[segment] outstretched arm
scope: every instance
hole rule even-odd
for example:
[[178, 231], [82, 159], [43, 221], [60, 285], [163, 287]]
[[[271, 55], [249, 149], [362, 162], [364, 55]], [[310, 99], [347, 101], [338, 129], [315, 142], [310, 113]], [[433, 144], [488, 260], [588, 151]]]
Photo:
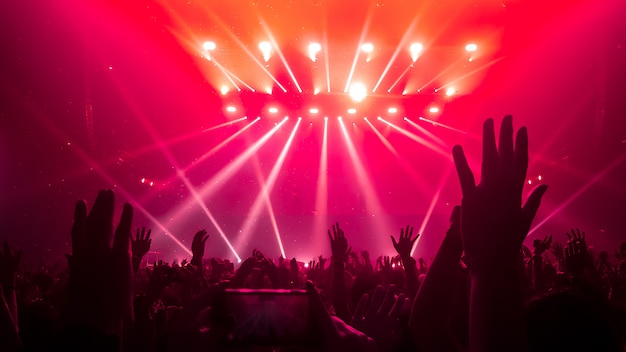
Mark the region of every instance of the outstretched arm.
[[151, 233], [151, 229], [148, 229], [146, 233], [146, 227], [142, 227], [141, 232], [138, 228], [136, 231], [136, 237], [133, 239], [131, 235], [132, 262], [134, 273], [137, 273], [139, 270], [142, 258], [147, 254], [150, 249], [151, 245], [151, 239], [150, 237]]
[[194, 236], [192, 244], [192, 253], [193, 255], [190, 263], [200, 270], [202, 270], [202, 263], [205, 250], [205, 243], [209, 237], [206, 230], [199, 230]]
[[342, 229], [340, 228], [339, 223], [332, 226], [332, 235], [330, 230], [328, 230], [328, 234], [331, 245], [332, 254], [331, 261], [332, 285], [332, 300], [337, 316], [345, 322], [350, 322], [350, 316], [344, 278], [344, 263], [348, 253], [350, 250], [347, 240]]
[[411, 251], [420, 235], [418, 234], [414, 237], [412, 236], [414, 227], [407, 225], [405, 230], [401, 228], [398, 241], [392, 236], [390, 236], [394, 247], [396, 251], [400, 256], [404, 268], [408, 295], [412, 300], [417, 293], [418, 287], [418, 274], [415, 260], [411, 255]]
[[448, 329], [449, 313], [460, 258], [463, 250], [460, 230], [461, 208], [456, 205], [450, 218], [451, 224], [418, 292], [412, 308], [409, 326], [414, 342], [420, 350], [431, 351], [458, 351], [459, 349]]
[[502, 123], [498, 148], [496, 144], [493, 119], [486, 120], [483, 126], [483, 141], [481, 182], [477, 184], [460, 145], [453, 148], [453, 155], [462, 190], [461, 232], [465, 254], [469, 261], [471, 276], [470, 315], [470, 351], [527, 351], [527, 340], [524, 326], [522, 293], [517, 260], [522, 243], [529, 229], [547, 186], [543, 185], [534, 189], [525, 205], [521, 204], [522, 190], [525, 183], [528, 161], [528, 138], [526, 128], [522, 127], [518, 132], [514, 143], [512, 117], [506, 116]]

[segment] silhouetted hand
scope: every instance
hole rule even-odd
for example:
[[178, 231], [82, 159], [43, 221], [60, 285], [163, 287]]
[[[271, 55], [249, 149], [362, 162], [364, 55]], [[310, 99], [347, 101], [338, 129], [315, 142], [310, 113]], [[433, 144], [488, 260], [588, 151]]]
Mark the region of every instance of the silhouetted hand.
[[577, 277], [581, 276], [590, 258], [588, 251], [584, 232], [581, 233], [579, 229], [573, 230], [572, 228], [571, 233], [566, 233], [569, 239], [569, 240], [565, 249], [565, 261], [567, 270], [572, 276]]
[[361, 298], [355, 310], [351, 323], [351, 325], [376, 341], [380, 351], [392, 351], [400, 340], [402, 332], [402, 327], [399, 320], [400, 312], [409, 308], [409, 302], [405, 294], [395, 295], [396, 291], [395, 285], [390, 285], [386, 290], [380, 285], [376, 287], [372, 296], [366, 293]]
[[339, 262], [339, 261], [343, 262], [348, 254], [351, 250], [351, 247], [348, 247], [348, 243], [343, 231], [340, 227], [338, 222], [332, 226], [332, 235], [330, 230], [328, 230], [328, 235], [330, 240], [333, 260]]
[[544, 184], [534, 189], [525, 205], [521, 205], [522, 190], [525, 183], [528, 161], [528, 140], [526, 128], [522, 127], [517, 133], [514, 148], [512, 117], [507, 115], [503, 120], [500, 132], [499, 146], [496, 148], [493, 119], [486, 120], [483, 126], [482, 170], [480, 183], [476, 185], [473, 173], [468, 164], [462, 148], [458, 145], [453, 148], [453, 155], [463, 194], [461, 216], [461, 231], [464, 249], [471, 265], [479, 261], [489, 261], [495, 264], [503, 260], [516, 260], [521, 246], [539, 206], [541, 199], [547, 188]]
[[14, 287], [16, 283], [16, 276], [19, 265], [22, 252], [21, 250], [12, 251], [7, 241], [3, 241], [3, 249], [0, 253], [0, 285], [6, 288], [10, 287]]
[[326, 308], [312, 282], [308, 281], [306, 284], [306, 289], [309, 300], [310, 307], [309, 311], [312, 324], [318, 329], [321, 345], [319, 351], [337, 352], [356, 351], [376, 351], [376, 343], [366, 335], [346, 324], [341, 320], [335, 316], [331, 316]]
[[564, 259], [565, 256], [563, 246], [560, 242], [553, 242], [551, 248], [551, 252], [556, 258], [560, 260]]
[[110, 190], [101, 190], [98, 195], [90, 212], [87, 215], [87, 204], [81, 200], [76, 203], [72, 232], [72, 255], [67, 255], [70, 271], [68, 287], [69, 301], [74, 321], [103, 332], [119, 331], [122, 317], [126, 316], [132, 319], [131, 284], [131, 274], [130, 245], [133, 208], [128, 202], [124, 206], [120, 221], [114, 235], [113, 232], [114, 192]]
[[390, 236], [394, 247], [397, 252], [401, 258], [405, 259], [411, 257], [411, 251], [417, 239], [419, 238], [420, 234], [418, 234], [412, 238], [414, 228], [408, 224], [405, 230], [401, 228], [399, 237], [398, 241], [392, 236]]
[[194, 236], [192, 243], [192, 250], [194, 257], [198, 256], [196, 257], [202, 258], [204, 255], [205, 248], [205, 244], [207, 240], [209, 237], [206, 230], [199, 230]]
[[534, 247], [533, 254], [537, 256], [541, 256], [545, 251], [549, 249], [552, 242], [552, 237], [551, 235], [546, 237], [542, 240], [536, 240], [532, 243]]
[[146, 227], [142, 227], [141, 232], [138, 228], [136, 231], [136, 235], [134, 239], [131, 236], [131, 240], [132, 256], [141, 259], [146, 254], [147, 254], [150, 249], [151, 245], [151, 239], [150, 237], [151, 233], [151, 229], [148, 229], [146, 233]]

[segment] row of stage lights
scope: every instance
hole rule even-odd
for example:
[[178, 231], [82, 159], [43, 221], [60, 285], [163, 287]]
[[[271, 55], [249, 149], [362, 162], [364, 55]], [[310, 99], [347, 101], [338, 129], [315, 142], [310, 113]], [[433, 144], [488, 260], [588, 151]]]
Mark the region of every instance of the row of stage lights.
[[[432, 114], [437, 114], [442, 110], [437, 106], [430, 106], [427, 111]], [[270, 107], [266, 109], [269, 114], [276, 115], [279, 113], [279, 109], [276, 107]], [[236, 106], [229, 105], [225, 109], [227, 113], [236, 113], [238, 110]], [[314, 115], [318, 115], [320, 112], [320, 108], [313, 107], [308, 110], [309, 114]], [[390, 107], [387, 109], [387, 113], [394, 114], [398, 113], [398, 108], [394, 107]], [[357, 108], [349, 108], [346, 112], [351, 115], [355, 115], [357, 112]]]
[[[217, 44], [213, 41], [206, 41], [201, 45], [204, 52], [203, 56], [218, 67], [237, 90], [241, 92], [241, 89], [235, 81], [239, 82], [254, 92], [256, 90], [248, 85], [239, 78], [225, 68], [214, 59], [211, 53], [217, 49]], [[263, 58], [266, 63], [271, 59], [273, 52], [277, 52], [284, 64], [287, 68], [298, 90], [302, 93], [302, 90], [299, 85], [276, 44], [269, 41], [261, 41], [258, 46]], [[351, 99], [356, 102], [362, 102], [368, 95], [368, 89], [361, 83], [355, 82], [350, 84], [352, 74], [351, 70], [344, 92], [348, 94]], [[417, 61], [425, 49], [424, 45], [418, 42], [414, 42], [408, 46], [408, 51], [412, 61], [410, 68]], [[307, 49], [309, 58], [314, 62], [318, 60], [318, 55], [322, 50], [322, 45], [317, 42], [310, 42]], [[371, 61], [375, 47], [371, 42], [367, 42], [360, 45], [357, 55], [363, 52], [366, 56], [366, 62]], [[470, 62], [474, 60], [474, 54], [478, 49], [478, 45], [474, 43], [467, 43], [464, 48]], [[228, 85], [222, 85], [220, 91], [222, 95], [227, 95], [231, 90]], [[447, 96], [451, 96], [455, 94], [457, 90], [453, 87], [447, 87], [445, 92]], [[386, 68], [383, 74], [376, 85], [371, 91], [375, 93], [387, 70]], [[266, 72], [282, 90], [286, 92], [285, 88], [277, 82], [265, 68], [263, 68]], [[269, 94], [273, 94], [273, 88], [269, 86], [265, 88], [265, 93]], [[390, 92], [399, 80], [400, 78], [386, 91]], [[320, 88], [315, 88], [314, 95], [320, 94]], [[436, 93], [443, 88], [439, 88], [434, 90]], [[327, 89], [330, 94], [330, 82]], [[401, 76], [401, 77], [407, 72], [408, 68]], [[421, 89], [416, 92], [421, 94]], [[406, 95], [406, 91], [401, 94]]]
[[[271, 58], [274, 50], [272, 43], [268, 41], [261, 41], [258, 46], [259, 50], [260, 50], [264, 61], [268, 63]], [[417, 61], [424, 50], [424, 44], [417, 42], [413, 42], [408, 48], [409, 54], [413, 62]], [[308, 57], [314, 62], [316, 62], [318, 58], [318, 54], [321, 52], [322, 48], [321, 44], [317, 42], [311, 42], [307, 47]], [[366, 42], [361, 45], [360, 50], [367, 55], [366, 60], [368, 63], [371, 59], [371, 55], [374, 51], [375, 47], [372, 43]], [[464, 48], [466, 52], [470, 54], [468, 60], [472, 61], [474, 56], [470, 55], [478, 50], [477, 44], [473, 43], [467, 43]], [[213, 41], [205, 41], [202, 46], [205, 51], [210, 52], [217, 49], [217, 44]], [[208, 57], [209, 61], [211, 59], [209, 55]]]

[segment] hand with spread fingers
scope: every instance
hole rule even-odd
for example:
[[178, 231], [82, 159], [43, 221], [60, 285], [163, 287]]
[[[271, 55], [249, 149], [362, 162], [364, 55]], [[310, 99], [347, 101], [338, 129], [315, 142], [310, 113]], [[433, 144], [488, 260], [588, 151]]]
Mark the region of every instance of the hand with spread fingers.
[[461, 231], [465, 253], [471, 264], [487, 265], [504, 260], [516, 261], [520, 249], [540, 204], [541, 199], [547, 188], [546, 184], [539, 186], [532, 191], [526, 203], [522, 206], [522, 191], [525, 183], [528, 164], [528, 138], [525, 126], [519, 129], [514, 143], [512, 117], [507, 115], [502, 121], [498, 148], [496, 144], [493, 119], [486, 120], [483, 126], [483, 140], [481, 180], [477, 185], [461, 146], [453, 147], [453, 155], [462, 191]]
[[497, 147], [493, 119], [487, 119], [483, 125], [481, 181], [477, 184], [461, 146], [453, 147], [453, 156], [462, 191], [461, 220], [461, 234], [465, 255], [468, 260], [471, 275], [470, 316], [470, 351], [525, 351], [527, 340], [525, 333], [523, 302], [518, 261], [521, 246], [529, 230], [547, 186], [541, 185], [534, 189], [526, 202], [522, 206], [522, 194], [528, 166], [528, 135], [525, 127], [519, 128], [514, 141], [512, 116], [505, 116], [502, 123]]

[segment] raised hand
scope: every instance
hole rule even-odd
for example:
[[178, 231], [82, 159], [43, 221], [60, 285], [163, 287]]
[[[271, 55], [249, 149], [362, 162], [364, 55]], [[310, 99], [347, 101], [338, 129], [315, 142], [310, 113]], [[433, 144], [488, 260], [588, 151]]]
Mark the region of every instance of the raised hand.
[[470, 351], [524, 351], [526, 342], [522, 291], [520, 284], [518, 258], [523, 241], [527, 234], [547, 186], [542, 184], [532, 191], [526, 203], [522, 206], [522, 191], [525, 183], [528, 164], [528, 138], [525, 126], [519, 129], [514, 142], [512, 116], [507, 116], [503, 119], [497, 148], [493, 120], [488, 118], [483, 125], [482, 161], [481, 182], [477, 184], [461, 147], [457, 145], [453, 149], [453, 156], [462, 191], [461, 222], [461, 234], [464, 249], [471, 273], [470, 318]]
[[379, 285], [371, 296], [367, 293], [362, 296], [356, 308], [352, 318], [351, 325], [376, 341], [380, 351], [394, 351], [401, 337], [402, 327], [399, 320], [401, 312], [407, 311], [410, 305], [408, 299], [405, 294], [400, 294], [396, 296], [396, 287], [392, 284], [386, 289]]
[[142, 227], [141, 232], [138, 228], [136, 231], [136, 236], [133, 240], [132, 235], [131, 237], [132, 262], [134, 273], [138, 272], [142, 258], [147, 254], [150, 249], [151, 245], [151, 241], [150, 237], [151, 233], [151, 229], [148, 229], [146, 233], [146, 227]]
[[547, 236], [542, 240], [538, 239], [533, 242], [533, 246], [534, 248], [533, 252], [535, 256], [541, 256], [545, 251], [549, 249], [552, 242], [552, 236], [550, 235], [551, 236]]
[[6, 289], [14, 289], [16, 282], [15, 282], [18, 269], [22, 253], [21, 250], [12, 251], [7, 241], [3, 241], [3, 249], [0, 253], [0, 284]]
[[339, 261], [343, 262], [346, 258], [351, 249], [348, 245], [347, 239], [345, 237], [344, 232], [340, 227], [338, 222], [332, 226], [332, 235], [330, 230], [328, 230], [328, 235], [330, 240], [332, 253], [333, 261]]
[[91, 210], [88, 214], [85, 201], [76, 202], [72, 232], [72, 255], [67, 255], [70, 269], [68, 291], [73, 322], [103, 332], [119, 332], [123, 315], [132, 318], [131, 285], [131, 274], [130, 245], [133, 208], [128, 202], [124, 206], [120, 220], [114, 235], [113, 230], [114, 192], [110, 190], [101, 190]]
[[194, 236], [192, 243], [192, 252], [193, 256], [192, 257], [191, 264], [201, 269], [202, 267], [202, 260], [204, 255], [205, 249], [205, 243], [209, 237], [206, 230], [199, 230]]
[[414, 228], [408, 224], [405, 229], [401, 228], [399, 238], [397, 242], [394, 236], [390, 236], [394, 247], [397, 252], [403, 260], [408, 259], [411, 255], [411, 251], [417, 239], [419, 238], [420, 234], [418, 234], [412, 238]]
[[142, 227], [141, 232], [138, 228], [136, 231], [136, 235], [134, 239], [131, 236], [131, 245], [132, 253], [133, 257], [137, 257], [141, 259], [145, 254], [147, 254], [150, 249], [151, 245], [151, 229], [148, 229], [146, 233], [146, 227]]
[[[462, 190], [461, 231], [465, 253], [470, 262], [483, 261], [490, 261], [495, 264], [503, 260], [516, 261], [520, 248], [540, 204], [541, 199], [547, 188], [544, 184], [533, 190], [525, 204], [521, 206], [522, 190], [525, 183], [528, 161], [528, 139], [526, 127], [518, 129], [514, 148], [512, 117], [507, 115], [503, 120], [501, 128], [498, 149], [496, 145], [493, 119], [486, 120], [483, 126], [483, 149], [481, 181], [477, 186], [473, 174], [468, 164], [462, 148], [458, 145], [453, 148], [453, 155]], [[484, 265], [487, 263], [473, 263], [479, 265]]]
[[314, 336], [320, 339], [321, 346], [313, 350], [332, 352], [359, 351], [368, 352], [372, 352], [377, 350], [375, 341], [363, 333], [346, 324], [341, 320], [334, 316], [330, 315], [312, 282], [309, 280], [306, 284], [306, 289], [309, 300], [309, 309], [311, 322], [315, 329], [319, 333]]
[[565, 249], [565, 264], [568, 272], [576, 278], [581, 277], [585, 268], [589, 263], [590, 257], [585, 239], [585, 233], [577, 229], [576, 230], [572, 229], [571, 233], [566, 233], [569, 239]]

